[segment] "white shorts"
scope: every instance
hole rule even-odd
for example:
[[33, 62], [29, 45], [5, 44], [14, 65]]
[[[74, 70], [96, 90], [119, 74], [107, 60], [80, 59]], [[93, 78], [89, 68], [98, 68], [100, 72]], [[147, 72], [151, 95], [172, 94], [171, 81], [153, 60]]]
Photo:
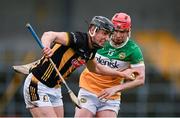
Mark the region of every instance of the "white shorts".
[[27, 77], [24, 83], [24, 91], [23, 89], [24, 95], [24, 99], [26, 104], [26, 108], [39, 107], [51, 106], [52, 107], [63, 106], [62, 98], [61, 87], [57, 88], [50, 88], [43, 84], [39, 81], [36, 79], [35, 78], [32, 74], [31, 72]]
[[94, 94], [82, 88], [81, 88], [78, 94], [78, 98], [80, 101], [82, 109], [83, 108], [85, 108], [92, 112], [95, 116], [96, 112], [104, 110], [110, 110], [114, 111], [118, 116], [118, 112], [120, 108], [120, 100], [107, 100], [103, 99], [103, 100], [98, 99], [97, 95]]

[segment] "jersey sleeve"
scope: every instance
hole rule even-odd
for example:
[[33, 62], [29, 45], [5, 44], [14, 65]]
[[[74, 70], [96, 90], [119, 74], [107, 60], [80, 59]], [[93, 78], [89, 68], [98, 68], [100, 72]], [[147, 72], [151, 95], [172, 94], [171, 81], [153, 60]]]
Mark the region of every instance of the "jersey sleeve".
[[132, 59], [131, 63], [132, 65], [137, 64], [144, 63], [143, 55], [141, 49], [138, 47], [136, 47], [133, 51], [133, 53], [131, 55], [131, 61]]
[[88, 37], [87, 33], [79, 32], [70, 32], [68, 33], [69, 41], [68, 46], [74, 50], [77, 54], [87, 61], [88, 60], [92, 59], [95, 54], [97, 50], [95, 49], [91, 49], [89, 48]]
[[80, 34], [81, 33], [75, 32], [68, 32], [68, 44], [69, 46], [74, 48], [80, 46], [81, 46], [82, 42], [82, 38]]

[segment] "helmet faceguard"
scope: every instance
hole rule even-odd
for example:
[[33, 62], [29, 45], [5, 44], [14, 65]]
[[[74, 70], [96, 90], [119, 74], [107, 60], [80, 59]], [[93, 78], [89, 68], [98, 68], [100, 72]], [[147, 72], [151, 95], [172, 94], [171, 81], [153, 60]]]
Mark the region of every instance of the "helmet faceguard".
[[[90, 23], [90, 26], [88, 27], [95, 26], [93, 33], [92, 31], [91, 33], [89, 29], [89, 34], [91, 37], [95, 37], [94, 36], [98, 30], [104, 30], [110, 33], [111, 35], [113, 33], [114, 29], [114, 27], [111, 21], [107, 18], [103, 16], [97, 16], [93, 17], [93, 18]], [[101, 44], [100, 46], [95, 40], [94, 42], [91, 38], [92, 45], [93, 47], [99, 49], [97, 48], [102, 48]]]
[[130, 16], [125, 13], [117, 13], [113, 16], [112, 20], [111, 20], [114, 26], [115, 30], [126, 30], [130, 31], [131, 27], [131, 20]]

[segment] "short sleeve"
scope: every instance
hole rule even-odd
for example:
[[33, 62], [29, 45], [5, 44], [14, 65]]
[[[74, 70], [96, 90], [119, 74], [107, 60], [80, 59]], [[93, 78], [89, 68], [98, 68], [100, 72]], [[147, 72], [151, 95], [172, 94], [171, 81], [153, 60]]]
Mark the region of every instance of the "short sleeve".
[[143, 62], [144, 62], [143, 55], [141, 49], [138, 47], [136, 47], [133, 51], [133, 53], [131, 55], [131, 61], [132, 59], [131, 64], [137, 64]]
[[79, 46], [78, 47], [82, 45], [83, 45], [83, 41], [84, 37], [78, 32], [69, 32], [68, 34], [69, 40], [68, 45], [71, 47]]

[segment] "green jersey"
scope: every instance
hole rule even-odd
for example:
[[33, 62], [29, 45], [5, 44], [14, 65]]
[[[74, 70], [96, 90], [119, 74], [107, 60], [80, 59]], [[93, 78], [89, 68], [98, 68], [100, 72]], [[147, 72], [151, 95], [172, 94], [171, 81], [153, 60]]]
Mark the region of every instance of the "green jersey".
[[126, 43], [126, 44], [121, 47], [115, 48], [117, 47], [111, 46], [113, 45], [109, 42], [105, 43], [104, 48], [98, 50], [95, 57], [96, 57], [97, 61], [98, 62], [103, 65], [105, 65], [118, 70], [122, 70], [127, 68], [130, 67], [135, 67], [144, 65], [144, 61], [142, 53], [140, 47], [131, 39], [129, 39]]

